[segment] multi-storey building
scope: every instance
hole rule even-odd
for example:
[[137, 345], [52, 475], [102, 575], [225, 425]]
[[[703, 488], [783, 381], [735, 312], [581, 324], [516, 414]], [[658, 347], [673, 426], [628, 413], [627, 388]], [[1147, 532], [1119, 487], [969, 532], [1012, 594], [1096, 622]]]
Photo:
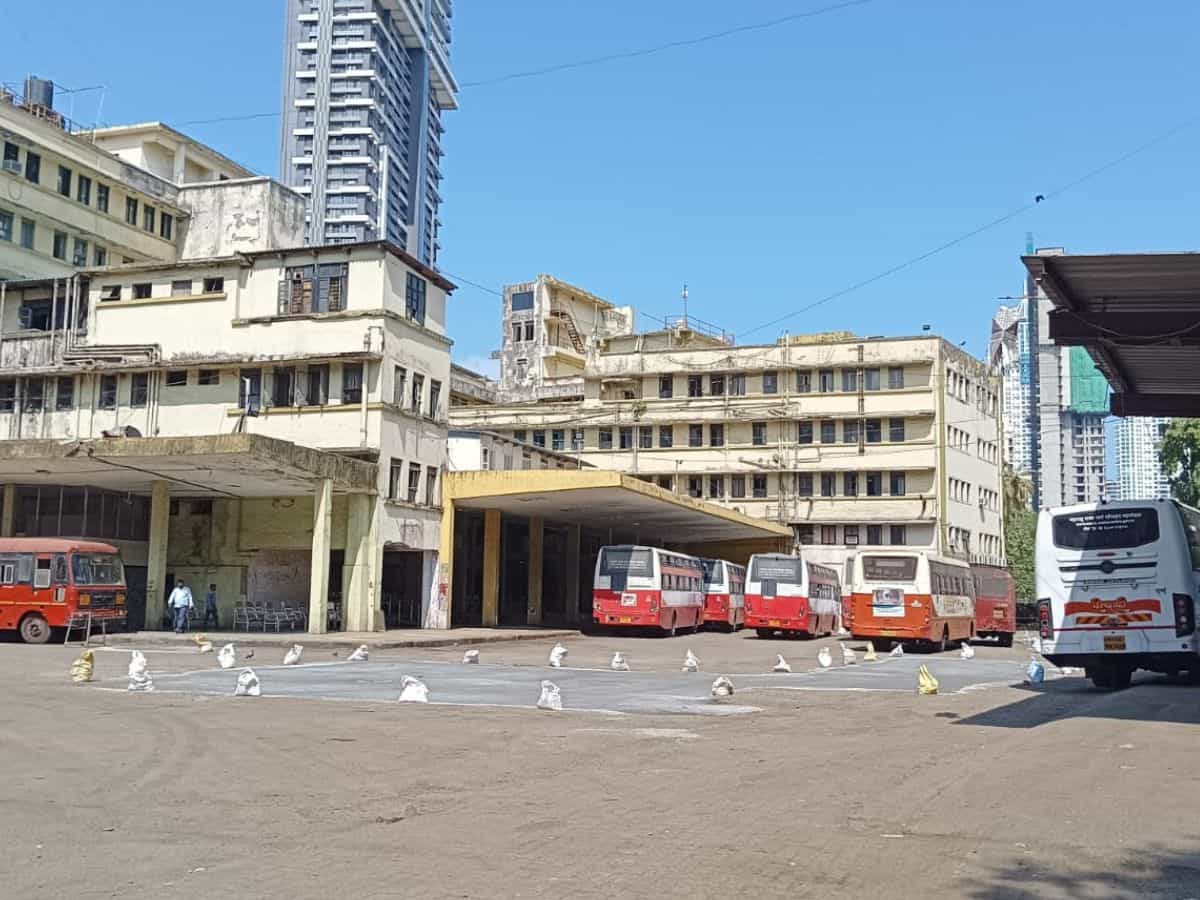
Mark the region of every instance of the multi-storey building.
[[1028, 302], [1023, 300], [1012, 306], [1001, 306], [993, 318], [988, 350], [988, 364], [992, 371], [1000, 377], [1002, 386], [1002, 414], [1004, 445], [1004, 460], [1020, 475], [1031, 477], [1033, 470], [1033, 451], [1032, 430], [1030, 426], [1033, 391], [1029, 336]]
[[850, 548], [906, 545], [994, 561], [1003, 559], [999, 383], [980, 362], [938, 338], [858, 339], [843, 335], [796, 338], [772, 346], [736, 346], [704, 340], [679, 328], [660, 332], [612, 337], [590, 349], [582, 377], [584, 399], [453, 408], [450, 417], [455, 428], [477, 427], [511, 435], [516, 441], [571, 454], [594, 466], [631, 473], [667, 489], [792, 526], [797, 541], [833, 563], [845, 558]]
[[287, 0], [280, 173], [283, 180], [308, 197], [307, 242], [320, 244], [381, 239], [395, 243], [426, 264], [435, 265], [438, 247], [442, 111], [456, 108], [457, 87], [449, 63], [451, 0]]
[[1124, 417], [1117, 420], [1116, 429], [1117, 452], [1116, 456], [1119, 488], [1119, 499], [1165, 499], [1171, 496], [1169, 479], [1160, 459], [1160, 446], [1171, 419], [1155, 417]]

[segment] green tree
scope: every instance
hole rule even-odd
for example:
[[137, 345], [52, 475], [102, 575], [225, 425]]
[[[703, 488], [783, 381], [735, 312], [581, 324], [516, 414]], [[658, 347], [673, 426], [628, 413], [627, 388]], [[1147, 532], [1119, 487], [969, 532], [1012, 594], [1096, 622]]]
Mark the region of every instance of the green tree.
[[1010, 512], [1006, 510], [1004, 530], [1006, 553], [1009, 570], [1015, 581], [1017, 599], [1030, 602], [1034, 597], [1034, 554], [1037, 514], [1028, 509], [1015, 509]]
[[1200, 419], [1175, 419], [1169, 425], [1160, 446], [1160, 461], [1168, 475], [1173, 497], [1182, 503], [1193, 507], [1200, 506]]

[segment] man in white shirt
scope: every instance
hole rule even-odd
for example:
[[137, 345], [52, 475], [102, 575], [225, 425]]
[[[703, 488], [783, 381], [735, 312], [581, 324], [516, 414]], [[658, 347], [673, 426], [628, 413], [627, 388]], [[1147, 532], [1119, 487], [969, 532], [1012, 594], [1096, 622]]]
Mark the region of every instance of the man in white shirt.
[[188, 621], [189, 613], [194, 604], [191, 592], [182, 579], [179, 579], [167, 602], [168, 608], [174, 611], [174, 629], [176, 633], [184, 633], [188, 628]]

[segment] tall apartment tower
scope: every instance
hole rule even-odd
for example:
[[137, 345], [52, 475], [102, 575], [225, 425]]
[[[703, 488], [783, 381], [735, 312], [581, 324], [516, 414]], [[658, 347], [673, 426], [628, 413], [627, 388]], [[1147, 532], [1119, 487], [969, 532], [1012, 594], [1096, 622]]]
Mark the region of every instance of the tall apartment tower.
[[1170, 422], [1168, 418], [1130, 417], [1118, 420], [1116, 431], [1118, 479], [1121, 499], [1164, 499], [1170, 497], [1170, 487], [1168, 479], [1159, 457], [1159, 446]]
[[1012, 306], [1001, 306], [993, 317], [988, 348], [987, 362], [992, 372], [1001, 377], [1004, 460], [1017, 473], [1028, 478], [1033, 474], [1033, 443], [1030, 423], [1033, 395], [1032, 365], [1029, 340], [1028, 301], [1023, 300]]
[[314, 245], [387, 239], [431, 267], [436, 263], [438, 248], [442, 111], [457, 108], [457, 87], [449, 62], [451, 0], [287, 0], [280, 178], [307, 197], [306, 241]]

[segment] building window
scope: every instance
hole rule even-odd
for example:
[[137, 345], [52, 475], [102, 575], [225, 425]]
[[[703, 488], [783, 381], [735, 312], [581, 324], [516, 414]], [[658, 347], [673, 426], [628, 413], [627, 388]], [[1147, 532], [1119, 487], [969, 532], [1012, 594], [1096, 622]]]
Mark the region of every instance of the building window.
[[[389, 472], [389, 478], [388, 499], [400, 499], [400, 494], [404, 470], [404, 464], [401, 459], [391, 458]], [[485, 464], [484, 469], [488, 468]], [[484, 452], [486, 455], [486, 448]]]
[[532, 342], [534, 339], [534, 331], [535, 325], [533, 320], [527, 320], [524, 324], [524, 342]]
[[132, 373], [130, 381], [130, 406], [136, 408], [146, 407], [148, 400], [149, 373]]
[[71, 197], [71, 190], [72, 172], [69, 168], [60, 165], [58, 168], [58, 174], [57, 189], [60, 194], [67, 197]]
[[879, 391], [881, 386], [880, 377], [880, 368], [869, 368], [864, 370], [864, 389], [867, 391]]
[[585, 435], [583, 429], [572, 429], [572, 451], [579, 452], [583, 451], [585, 444]]
[[53, 235], [52, 253], [55, 258], [65, 261], [67, 253], [67, 243], [68, 237], [66, 233], [57, 231]]
[[97, 207], [98, 211], [106, 213], [109, 211], [109, 206], [110, 190], [108, 186], [99, 182], [96, 187], [97, 195]]
[[143, 208], [143, 230], [153, 233], [155, 231], [156, 209], [146, 204]]
[[565, 430], [556, 429], [551, 431], [551, 448], [552, 450], [561, 452], [565, 450]]
[[171, 284], [171, 296], [189, 296], [192, 294], [193, 282], [189, 279], [182, 279], [178, 280], [173, 280]]
[[847, 419], [843, 421], [843, 443], [850, 444], [857, 444], [859, 437], [859, 422], [855, 419]]
[[0, 210], [0, 240], [11, 242], [13, 234], [13, 225], [14, 219], [12, 214], [4, 210]]
[[204, 278], [202, 287], [203, 293], [208, 294], [220, 293], [224, 292], [224, 278], [219, 276]]
[[746, 393], [746, 377], [744, 373], [737, 373], [729, 376], [728, 393], [732, 396], [744, 396]]
[[206, 369], [201, 369], [198, 373], [197, 385], [202, 386], [211, 386], [220, 384], [220, 374], [219, 370]]
[[667, 425], [659, 426], [659, 448], [671, 448], [673, 445], [673, 426]]
[[890, 494], [893, 496], [904, 496], [906, 493], [906, 476], [904, 472], [892, 472], [890, 475]]
[[132, 288], [132, 293], [133, 299], [150, 299], [152, 295], [152, 283], [135, 283]]
[[439, 420], [441, 413], [440, 404], [442, 387], [441, 382], [435, 379], [431, 379], [430, 384], [429, 411], [430, 419]]
[[94, 250], [94, 264], [99, 267], [100, 266], [107, 266], [107, 248], [96, 246]]
[[518, 322], [514, 322], [512, 325], [512, 339], [514, 343], [518, 343], [522, 341], [522, 323]]
[[866, 475], [866, 495], [870, 497], [877, 497], [882, 496], [882, 472], [868, 472]]
[[725, 375], [711, 375], [709, 380], [710, 396], [723, 396], [725, 393]]
[[821, 473], [820, 486], [820, 492], [822, 497], [833, 497], [836, 493], [836, 473], [830, 473]]
[[11, 378], [0, 379], [0, 411], [7, 412], [11, 412], [15, 410], [16, 388], [16, 380]]
[[858, 474], [853, 472], [845, 472], [843, 475], [843, 496], [850, 497], [858, 497]]
[[794, 525], [794, 531], [796, 542], [803, 545], [810, 545], [814, 543], [814, 526], [810, 524]]
[[889, 544], [895, 546], [902, 546], [907, 544], [906, 526], [902, 525], [891, 525], [889, 528]]
[[664, 375], [659, 377], [659, 399], [670, 399], [673, 395], [673, 376], [669, 375]]
[[807, 393], [811, 392], [812, 386], [812, 375], [811, 371], [805, 370], [800, 370], [796, 372], [796, 388], [798, 393]]
[[776, 394], [778, 391], [778, 373], [775, 371], [764, 371], [763, 376], [763, 394]]
[[416, 504], [419, 491], [422, 466], [417, 463], [410, 463], [409, 468], [406, 499], [410, 503]]
[[23, 407], [25, 411], [41, 411], [44, 407], [44, 400], [45, 382], [42, 377], [24, 379], [24, 400]]
[[823, 525], [821, 528], [821, 543], [825, 545], [832, 545], [837, 543], [837, 530], [836, 526], [830, 525]]
[[797, 422], [797, 439], [799, 444], [812, 444], [814, 439], [813, 428], [813, 422], [805, 420]]
[[91, 190], [92, 184], [91, 178], [81, 175], [77, 178], [76, 193], [76, 198], [79, 203], [86, 205], [90, 205]]
[[117, 389], [118, 383], [116, 375], [101, 375], [100, 382], [98, 405], [100, 409], [109, 410], [115, 409], [117, 404]]
[[514, 292], [510, 298], [510, 309], [514, 311], [519, 311], [532, 310], [534, 307], [534, 293], [531, 291]]
[[598, 431], [598, 447], [602, 450], [611, 450], [613, 447], [613, 434], [611, 428], [600, 428]]
[[745, 479], [745, 475], [732, 475], [730, 481], [730, 496], [735, 499], [741, 499], [746, 496]]
[[393, 380], [393, 405], [403, 408], [406, 395], [406, 390], [407, 372], [404, 366], [395, 366]]
[[159, 234], [163, 238], [170, 241], [173, 237], [173, 228], [174, 220], [172, 216], [164, 212], [160, 218]]
[[[278, 284], [278, 315], [299, 315], [330, 312], [339, 312], [345, 310], [348, 287], [348, 264], [344, 263], [309, 265], [288, 267], [285, 271], [285, 278]], [[217, 293], [223, 289], [223, 278], [221, 285], [212, 291], [206, 289], [205, 293]]]
[[888, 367], [888, 385], [889, 389], [901, 389], [905, 387], [904, 368], [899, 366]]
[[698, 397], [702, 396], [702, 378], [698, 375], [688, 375], [688, 397]]
[[882, 525], [867, 525], [867, 544], [871, 546], [878, 546], [882, 545]]
[[424, 388], [424, 376], [414, 372], [412, 376], [411, 407], [413, 412], [419, 414], [423, 406]]
[[35, 245], [36, 225], [33, 220], [22, 218], [21, 223], [20, 244], [24, 249], [33, 250]]
[[865, 439], [867, 443], [880, 443], [882, 440], [882, 419], [867, 419], [865, 422]]
[[831, 444], [836, 442], [836, 420], [822, 420], [820, 427], [822, 444]]
[[723, 498], [724, 494], [724, 475], [714, 475], [709, 477], [709, 497], [714, 499], [719, 498]]
[[136, 226], [138, 219], [138, 201], [132, 197], [126, 197], [125, 222], [132, 226]]
[[639, 426], [638, 431], [638, 445], [640, 449], [651, 449], [653, 446], [653, 426]]
[[20, 168], [19, 161], [19, 146], [13, 142], [5, 141], [3, 147], [3, 167], [5, 171], [19, 172]]
[[61, 376], [57, 378], [55, 408], [60, 411], [69, 410], [74, 408], [74, 390], [75, 384], [74, 377], [70, 376]]
[[905, 441], [905, 420], [902, 418], [891, 418], [889, 421], [889, 442], [901, 442]]
[[756, 446], [765, 446], [767, 442], [767, 422], [754, 422], [752, 425], [752, 444]]
[[858, 374], [856, 369], [842, 369], [842, 388], [843, 392], [856, 392], [858, 389]]
[[166, 375], [166, 386], [171, 387], [187, 386], [188, 382], [188, 374], [187, 370], [169, 370]]
[[688, 443], [689, 447], [699, 447], [703, 446], [703, 425], [699, 424], [689, 424], [689, 438]]
[[702, 479], [697, 476], [688, 476], [688, 496], [695, 498], [702, 498]]
[[823, 369], [819, 371], [819, 390], [822, 394], [834, 391], [834, 371], [831, 369]]
[[89, 245], [88, 241], [78, 237], [74, 239], [72, 261], [73, 265], [80, 267], [86, 267], [87, 263]]
[[846, 546], [857, 546], [859, 542], [859, 527], [856, 525], [845, 525], [843, 528], [843, 541]]
[[527, 440], [527, 432], [524, 430], [516, 430], [513, 434], [513, 440], [524, 444]]
[[809, 472], [796, 473], [796, 492], [799, 497], [813, 497], [813, 475]]
[[712, 424], [710, 427], [710, 446], [715, 447], [719, 447], [724, 446], [724, 424]]
[[619, 450], [631, 450], [633, 446], [633, 430], [632, 426], [619, 427]]
[[295, 403], [294, 395], [295, 379], [295, 367], [277, 367], [272, 370], [272, 405], [276, 407], [292, 407]]
[[426, 504], [432, 506], [440, 506], [440, 497], [437, 492], [438, 469], [429, 465], [426, 469]]
[[24, 173], [26, 180], [36, 184], [40, 182], [40, 155], [27, 151], [25, 169]]
[[761, 499], [767, 497], [767, 478], [766, 474], [754, 474], [752, 477], [752, 492], [754, 498]]
[[534, 430], [532, 434], [532, 442], [535, 447], [544, 448], [546, 447], [546, 434], [545, 430]]
[[672, 476], [658, 476], [657, 481], [658, 486], [663, 489], [669, 491], [673, 491], [673, 480]]
[[425, 320], [426, 306], [426, 281], [412, 272], [408, 272], [406, 282], [406, 314], [408, 318], [423, 325]]
[[256, 414], [261, 408], [261, 369], [256, 368], [239, 370], [239, 389], [238, 406], [245, 411]]

